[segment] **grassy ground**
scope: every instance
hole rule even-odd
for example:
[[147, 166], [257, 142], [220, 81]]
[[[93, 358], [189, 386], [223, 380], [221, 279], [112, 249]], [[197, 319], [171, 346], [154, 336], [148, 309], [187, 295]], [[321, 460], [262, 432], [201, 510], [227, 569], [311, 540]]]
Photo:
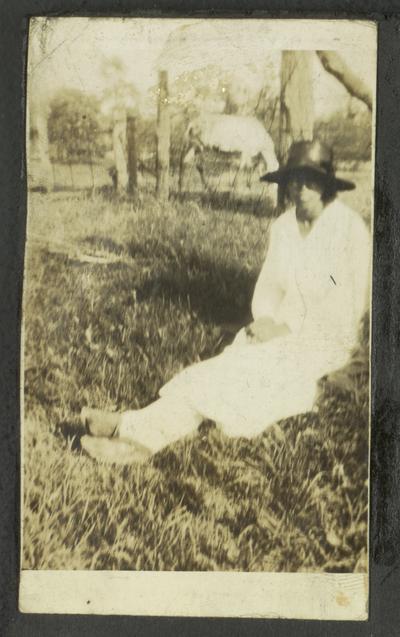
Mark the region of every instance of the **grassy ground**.
[[[265, 236], [270, 220], [263, 199], [231, 199], [226, 193], [206, 199], [194, 195], [162, 206], [147, 193], [132, 202], [111, 202], [99, 196], [31, 194], [24, 307], [25, 315], [25, 386], [23, 568], [40, 569], [140, 569], [195, 570], [348, 571], [365, 569], [367, 526], [368, 399], [366, 358], [368, 337], [365, 331], [359, 353], [364, 361], [346, 392], [327, 380], [321, 382], [318, 412], [280, 422], [255, 439], [228, 439], [210, 423], [204, 423], [196, 434], [166, 449], [143, 467], [105, 467], [81, 455], [76, 428], [80, 408], [85, 405], [121, 409], [143, 406], [157, 395], [158, 388], [184, 365], [213, 355], [223, 346], [222, 323], [242, 320], [247, 314], [251, 293], [264, 253]], [[368, 218], [368, 171], [358, 173], [359, 188], [350, 203]], [[78, 254], [120, 256], [122, 260], [104, 264], [81, 259]]]

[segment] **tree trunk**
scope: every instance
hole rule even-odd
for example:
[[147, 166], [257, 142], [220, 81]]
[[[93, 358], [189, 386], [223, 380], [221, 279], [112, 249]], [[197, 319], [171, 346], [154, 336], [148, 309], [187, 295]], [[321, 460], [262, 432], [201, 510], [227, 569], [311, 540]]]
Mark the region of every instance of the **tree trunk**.
[[53, 167], [50, 158], [48, 129], [49, 107], [49, 97], [43, 89], [40, 79], [40, 69], [39, 64], [42, 59], [48, 43], [47, 39], [50, 29], [48, 24], [41, 24], [33, 18], [29, 24], [28, 86], [26, 131], [27, 131], [26, 147], [27, 153], [27, 177], [28, 187], [48, 191], [54, 187]]
[[370, 90], [358, 76], [352, 72], [350, 68], [346, 66], [340, 55], [333, 51], [316, 51], [317, 54], [325, 70], [331, 74], [343, 84], [351, 96], [358, 98], [365, 103], [370, 111], [372, 111], [372, 94]]
[[[280, 133], [278, 155], [280, 166], [286, 162], [289, 149], [293, 142], [302, 141], [309, 141], [313, 139], [314, 117], [314, 110], [312, 76], [312, 65], [314, 52], [310, 51], [283, 51], [281, 63], [280, 123]], [[280, 187], [278, 194], [278, 206], [283, 207], [283, 193]]]
[[283, 51], [281, 65], [280, 128], [280, 140], [278, 157], [281, 164], [286, 161], [289, 148], [293, 142], [313, 139], [314, 111], [312, 77], [312, 69], [313, 51]]
[[27, 130], [28, 134], [27, 145], [27, 149], [28, 187], [47, 191], [52, 189], [53, 185], [53, 176], [52, 165], [50, 160], [48, 130], [48, 104], [42, 100], [34, 104], [32, 99], [28, 107], [28, 115]]
[[168, 101], [168, 78], [166, 70], [159, 72], [158, 118], [157, 121], [157, 168], [156, 195], [162, 200], [167, 200], [169, 195], [169, 172], [170, 150], [170, 117]]
[[133, 195], [137, 188], [137, 164], [136, 131], [136, 119], [132, 116], [128, 116], [127, 123], [127, 156], [128, 178], [128, 194]]

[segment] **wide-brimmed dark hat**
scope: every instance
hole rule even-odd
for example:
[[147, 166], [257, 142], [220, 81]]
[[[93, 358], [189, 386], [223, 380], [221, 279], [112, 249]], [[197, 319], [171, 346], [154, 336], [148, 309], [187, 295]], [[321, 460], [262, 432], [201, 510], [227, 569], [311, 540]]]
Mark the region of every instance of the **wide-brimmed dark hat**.
[[260, 180], [279, 184], [287, 181], [290, 176], [299, 172], [314, 173], [324, 180], [328, 185], [337, 191], [351, 190], [355, 188], [355, 184], [353, 182], [336, 177], [334, 169], [332, 149], [318, 140], [312, 141], [302, 141], [293, 143], [289, 151], [288, 159], [285, 166], [276, 171], [268, 173], [262, 176]]

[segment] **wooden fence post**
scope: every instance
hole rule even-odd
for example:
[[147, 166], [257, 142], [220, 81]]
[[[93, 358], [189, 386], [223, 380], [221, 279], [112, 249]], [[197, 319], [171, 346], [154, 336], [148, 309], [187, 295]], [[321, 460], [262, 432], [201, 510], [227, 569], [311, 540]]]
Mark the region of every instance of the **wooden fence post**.
[[121, 194], [126, 192], [128, 184], [128, 176], [126, 154], [126, 132], [127, 127], [126, 110], [120, 107], [114, 109], [113, 118], [113, 144], [114, 158], [116, 173], [116, 183], [117, 189]]
[[137, 188], [137, 158], [136, 135], [136, 119], [133, 115], [128, 115], [127, 122], [127, 159], [128, 181], [128, 186], [127, 190], [129, 195], [133, 195]]
[[167, 200], [169, 195], [169, 174], [170, 152], [170, 115], [168, 101], [168, 78], [167, 71], [163, 70], [159, 74], [158, 108], [157, 127], [157, 148], [156, 193], [159, 199], [163, 200]]

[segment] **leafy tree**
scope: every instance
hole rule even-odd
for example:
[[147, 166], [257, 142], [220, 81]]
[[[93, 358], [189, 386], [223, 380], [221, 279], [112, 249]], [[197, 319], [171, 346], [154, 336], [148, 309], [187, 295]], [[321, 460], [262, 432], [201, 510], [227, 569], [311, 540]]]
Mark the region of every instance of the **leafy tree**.
[[334, 150], [335, 158], [342, 161], [368, 161], [371, 157], [371, 131], [372, 121], [371, 112], [364, 107], [354, 110], [350, 108], [337, 111], [327, 119], [320, 119], [315, 122], [315, 134], [332, 146]]
[[55, 96], [51, 102], [48, 124], [49, 141], [52, 146], [53, 155], [57, 161], [66, 162], [90, 162], [93, 158], [103, 156], [104, 152], [103, 142], [100, 135], [101, 129], [101, 117], [99, 100], [94, 96], [76, 89], [62, 89]]

